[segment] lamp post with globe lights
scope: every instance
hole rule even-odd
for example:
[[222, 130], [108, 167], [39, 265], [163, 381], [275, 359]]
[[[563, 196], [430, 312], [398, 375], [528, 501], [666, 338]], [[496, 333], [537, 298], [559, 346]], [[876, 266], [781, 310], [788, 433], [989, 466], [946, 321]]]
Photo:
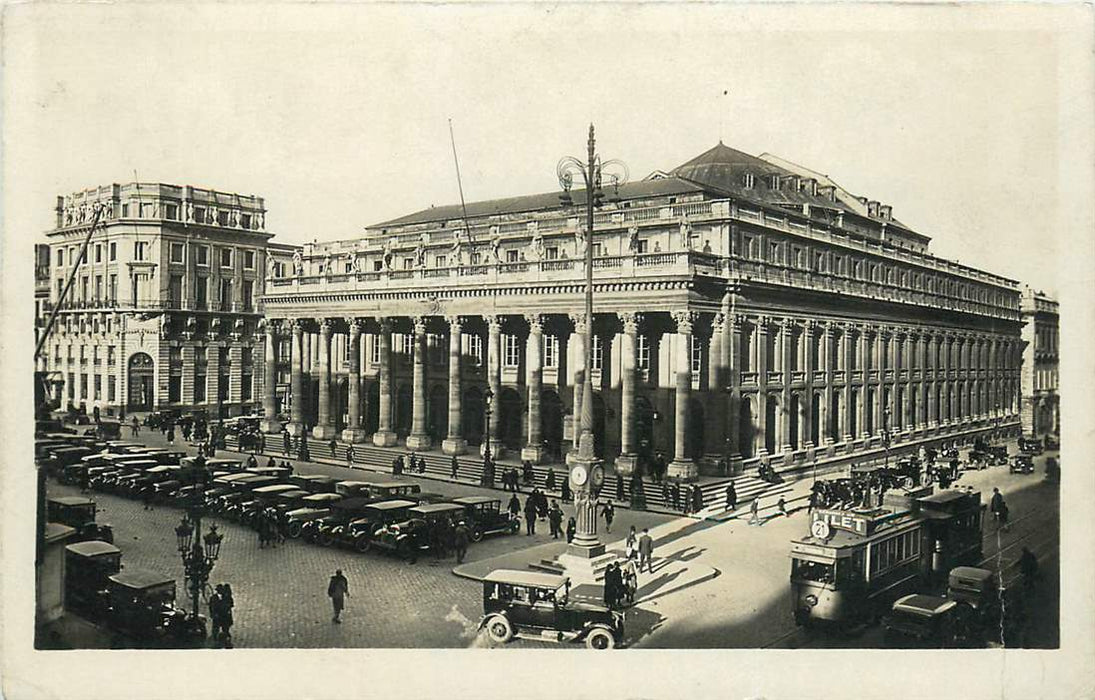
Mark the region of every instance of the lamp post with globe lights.
[[205, 509], [206, 491], [212, 476], [202, 457], [198, 456], [191, 467], [194, 471], [194, 487], [186, 513], [175, 530], [178, 551], [183, 563], [186, 588], [190, 594], [193, 608], [187, 622], [191, 631], [203, 639], [206, 632], [204, 621], [200, 614], [199, 602], [207, 588], [210, 574], [219, 556], [223, 536], [214, 524], [202, 535], [202, 518]]

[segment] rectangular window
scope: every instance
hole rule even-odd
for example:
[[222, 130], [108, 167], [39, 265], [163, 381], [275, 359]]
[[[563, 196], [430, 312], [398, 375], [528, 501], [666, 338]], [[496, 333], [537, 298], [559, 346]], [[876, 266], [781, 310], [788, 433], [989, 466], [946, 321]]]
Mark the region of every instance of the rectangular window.
[[650, 370], [650, 342], [648, 337], [644, 335], [637, 335], [637, 369], [642, 370]]
[[744, 185], [745, 189], [753, 189], [755, 184], [755, 176], [749, 172], [744, 175]]
[[208, 278], [199, 276], [195, 280], [195, 305], [198, 310], [204, 310], [207, 308], [208, 300]]
[[116, 303], [118, 294], [117, 287], [117, 275], [112, 273], [109, 277], [109, 299], [112, 303]]
[[383, 261], [378, 260], [373, 262], [373, 270], [376, 272], [380, 272], [384, 269], [383, 265]]
[[168, 302], [169, 308], [176, 309], [181, 308], [182, 296], [182, 287], [183, 275], [170, 275], [169, 281], [168, 298]]
[[702, 367], [703, 347], [701, 339], [693, 335], [691, 338], [691, 371], [694, 379], [700, 376]]
[[63, 266], [64, 251], [62, 248], [58, 248], [56, 252], [57, 253], [56, 258], [57, 262], [57, 266], [59, 267]]
[[242, 366], [247, 367], [253, 366], [253, 349], [249, 347], [241, 347], [241, 357], [240, 361]]
[[182, 379], [181, 375], [173, 375], [168, 376], [168, 403], [177, 403], [181, 402], [181, 383]]
[[80, 378], [80, 398], [84, 400], [88, 399], [88, 375], [85, 373], [81, 373]]
[[468, 335], [469, 341], [469, 353], [475, 362], [476, 366], [483, 366], [483, 341], [482, 336], [476, 334]]
[[93, 380], [94, 400], [102, 400], [102, 386], [101, 382], [102, 378], [100, 374], [93, 375]]
[[100, 365], [99, 349], [98, 345], [92, 347], [92, 359], [93, 365]]
[[171, 203], [164, 203], [164, 216], [166, 219], [177, 220], [178, 218], [178, 205]]
[[110, 242], [108, 246], [108, 257], [109, 261], [115, 261], [117, 256], [117, 246], [116, 242]]
[[206, 400], [207, 376], [203, 373], [197, 374], [196, 372], [194, 382], [194, 399], [195, 403], [204, 403]]
[[519, 261], [519, 250], [506, 250], [506, 263], [515, 263]]
[[140, 218], [153, 218], [155, 210], [155, 204], [151, 202], [140, 203]]
[[94, 249], [95, 261], [97, 264], [102, 262], [102, 244], [96, 244]]
[[380, 336], [374, 334], [371, 349], [370, 362], [374, 365], [379, 365], [381, 361], [381, 349]]
[[230, 213], [226, 210], [222, 210], [217, 212], [217, 223], [221, 226], [228, 226]]
[[477, 265], [481, 264], [482, 257], [480, 252], [473, 252], [470, 256], [470, 263], [473, 265]]
[[249, 373], [245, 373], [241, 375], [241, 401], [246, 402], [250, 401], [252, 398], [252, 393], [253, 375]]
[[603, 366], [603, 340], [601, 336], [594, 334], [592, 337], [592, 369], [596, 371], [602, 370]]
[[170, 262], [175, 263], [180, 263], [184, 262], [184, 243], [176, 243], [174, 242], [170, 244]]
[[245, 280], [242, 282], [241, 301], [244, 311], [252, 311], [254, 307], [253, 302], [253, 292], [254, 282], [251, 280]]
[[556, 246], [550, 246], [545, 248], [545, 260], [554, 260], [558, 259], [559, 255], [559, 248]]
[[208, 266], [209, 262], [209, 247], [204, 245], [196, 247], [196, 265]]
[[244, 268], [250, 270], [255, 269], [255, 252], [250, 250], [244, 250]]
[[412, 270], [414, 267], [414, 257], [405, 257], [402, 262], [402, 266], [403, 270]]
[[636, 239], [636, 246], [635, 250], [636, 254], [645, 254], [649, 252], [649, 241], [646, 239]]
[[134, 241], [134, 260], [139, 261], [144, 261], [146, 258], [148, 243], [143, 241]]
[[206, 223], [206, 211], [205, 207], [194, 207], [194, 221], [198, 223]]
[[122, 204], [122, 212], [121, 216], [124, 218], [128, 218], [130, 215], [130, 204], [127, 202]]
[[99, 301], [103, 299], [103, 279], [102, 275], [97, 275], [95, 278], [95, 300]]
[[112, 375], [107, 376], [107, 402], [114, 402], [116, 399], [116, 378]]
[[241, 214], [240, 221], [241, 227], [245, 229], [251, 229], [252, 217], [250, 214]]
[[232, 300], [232, 281], [227, 279], [221, 279], [220, 296], [220, 311], [227, 311], [231, 310]]
[[504, 361], [506, 367], [514, 368], [519, 366], [520, 361], [519, 340], [517, 336], [508, 334], [503, 336], [504, 342]]
[[557, 336], [544, 334], [542, 337], [543, 368], [558, 368], [559, 340]]
[[226, 268], [232, 268], [232, 248], [222, 248], [220, 251], [220, 266]]

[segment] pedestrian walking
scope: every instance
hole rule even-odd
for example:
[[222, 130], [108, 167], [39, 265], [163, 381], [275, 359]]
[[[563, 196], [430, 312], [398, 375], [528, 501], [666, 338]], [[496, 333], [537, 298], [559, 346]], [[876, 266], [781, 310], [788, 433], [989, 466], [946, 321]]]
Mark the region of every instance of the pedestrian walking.
[[141, 491], [142, 501], [144, 510], [153, 510], [153, 497], [154, 491], [152, 485], [146, 485]]
[[756, 525], [760, 523], [759, 514], [759, 498], [754, 498], [750, 505], [750, 516], [749, 525]]
[[692, 500], [691, 506], [693, 513], [698, 513], [703, 510], [704, 506], [703, 492], [699, 485], [700, 484], [693, 484], [691, 492]]
[[341, 616], [345, 603], [345, 598], [349, 597], [348, 586], [348, 581], [339, 568], [330, 578], [327, 595], [331, 598], [333, 610], [333, 616], [332, 621], [335, 623], [341, 623]]
[[569, 477], [565, 477], [562, 479], [561, 492], [561, 499], [564, 503], [568, 503], [572, 500], [572, 496], [569, 481]]
[[260, 431], [258, 434], [258, 451], [261, 453], [265, 453], [266, 442], [265, 433]]
[[625, 555], [628, 560], [636, 558], [638, 554], [637, 549], [637, 535], [635, 526], [631, 525], [628, 535], [625, 541]]
[[457, 525], [453, 533], [453, 543], [458, 564], [463, 562], [465, 557], [470, 539], [470, 533], [464, 521], [460, 521]]
[[551, 535], [553, 539], [558, 539], [562, 532], [562, 520], [564, 515], [557, 501], [553, 503], [548, 515]]
[[346, 460], [347, 466], [352, 467], [355, 454], [355, 450], [352, 444], [348, 444], [346, 450]]
[[638, 539], [639, 567], [640, 572], [645, 565], [649, 573], [653, 573], [652, 566], [653, 540], [650, 536], [647, 528], [644, 528], [642, 534]]
[[576, 521], [574, 517], [570, 517], [567, 524], [566, 529], [566, 540], [568, 544], [572, 542], [576, 534]]
[[737, 496], [734, 481], [731, 480], [728, 484], [725, 491], [726, 497], [726, 506], [729, 511], [732, 511], [736, 509], [737, 501]]
[[992, 496], [990, 500], [990, 510], [993, 514], [993, 516], [999, 526], [1002, 526], [1006, 521], [1006, 515], [1002, 515], [1006, 510], [1006, 504], [1004, 499], [998, 488], [994, 487]]
[[780, 496], [777, 502], [777, 508], [780, 515], [785, 516], [789, 515], [786, 509], [786, 502], [783, 495]]
[[673, 510], [680, 510], [680, 502], [681, 490], [679, 482], [675, 481], [670, 485], [670, 493], [672, 501]]
[[521, 506], [518, 497], [514, 493], [508, 502], [507, 507], [508, 512], [511, 514], [511, 517], [515, 518], [519, 516], [521, 510]]
[[131, 423], [131, 431], [132, 437], [137, 437], [139, 434], [139, 422], [136, 416], [133, 416]]
[[226, 583], [221, 583], [216, 590], [220, 595], [221, 599], [221, 623], [222, 637], [225, 647], [229, 649], [233, 648], [231, 629], [234, 623], [233, 613], [234, 605], [234, 600], [232, 591], [230, 585]]
[[635, 597], [637, 590], [637, 568], [634, 559], [625, 559], [619, 566], [621, 578], [621, 591], [629, 606], [634, 605]]
[[248, 457], [246, 464], [246, 469], [255, 469], [258, 465], [257, 455], [253, 453]]
[[616, 486], [617, 500], [622, 502], [626, 501], [625, 483], [622, 475], [617, 471], [616, 478]]
[[620, 576], [618, 564], [614, 562], [609, 564], [604, 573], [604, 597], [605, 605], [611, 609], [615, 609], [618, 605], [620, 594]]
[[337, 441], [332, 437], [329, 442], [328, 445], [331, 455], [331, 459], [337, 459]]
[[601, 506], [601, 511], [606, 523], [606, 533], [611, 533], [611, 527], [614, 516], [614, 507], [611, 501], [607, 501]]
[[537, 517], [536, 497], [531, 494], [526, 499], [524, 509], [526, 524], [526, 535], [531, 536], [535, 534], [535, 525]]
[[545, 488], [549, 491], [553, 491], [556, 486], [556, 476], [554, 470], [549, 466], [545, 479]]
[[289, 456], [291, 452], [291, 436], [287, 431], [282, 433], [283, 437], [283, 456]]
[[175, 437], [175, 433], [173, 425], [172, 425], [167, 428], [166, 435], [167, 440], [168, 444], [172, 444], [173, 445]]
[[209, 616], [211, 624], [210, 635], [214, 641], [219, 641], [224, 629], [224, 602], [221, 593], [220, 586], [217, 586], [213, 594], [209, 596], [208, 602]]
[[450, 463], [450, 478], [454, 480], [458, 479], [458, 469], [459, 463], [456, 455], [452, 455]]

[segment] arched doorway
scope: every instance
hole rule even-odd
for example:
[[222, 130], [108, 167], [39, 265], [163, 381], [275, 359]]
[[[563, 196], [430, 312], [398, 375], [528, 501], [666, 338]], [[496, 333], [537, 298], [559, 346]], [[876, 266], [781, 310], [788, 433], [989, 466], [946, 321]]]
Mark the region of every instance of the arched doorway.
[[522, 400], [518, 392], [514, 388], [507, 387], [502, 389], [500, 399], [496, 408], [500, 411], [499, 420], [499, 432], [498, 439], [504, 446], [512, 450], [519, 450], [523, 447], [522, 432], [522, 425], [525, 414]]
[[154, 367], [152, 358], [147, 353], [139, 352], [131, 356], [128, 362], [128, 411], [151, 411], [154, 404]]
[[705, 419], [703, 403], [695, 398], [690, 398], [688, 404], [688, 419], [685, 440], [686, 457], [690, 459], [700, 459], [705, 453]]
[[742, 396], [739, 411], [739, 424], [738, 428], [739, 436], [739, 448], [743, 459], [748, 459], [755, 456], [755, 414], [753, 402], [750, 398]]
[[379, 428], [379, 400], [380, 394], [379, 387], [379, 383], [375, 381], [370, 381], [365, 383], [365, 404], [362, 413], [365, 431], [370, 434], [375, 433]]
[[564, 411], [562, 401], [558, 393], [552, 389], [546, 389], [541, 392], [540, 414], [541, 418], [541, 435], [553, 459], [559, 459], [561, 454], [561, 447], [563, 439], [563, 415]]
[[778, 397], [772, 394], [765, 397], [765, 448], [769, 454], [773, 454], [777, 453], [779, 432], [780, 409]]
[[469, 387], [463, 394], [461, 409], [462, 435], [471, 445], [479, 445], [483, 441], [485, 416], [484, 410], [483, 395], [479, 387]]
[[657, 449], [654, 438], [654, 408], [646, 397], [638, 396], [635, 400], [635, 416], [634, 414], [636, 448], [641, 455], [648, 459], [655, 455]]
[[446, 386], [436, 385], [430, 390], [427, 405], [427, 432], [436, 444], [447, 437], [448, 419], [448, 399]]
[[396, 395], [396, 403], [394, 417], [395, 419], [393, 428], [398, 436], [404, 437], [410, 434], [413, 418], [413, 399], [411, 385], [403, 384], [398, 387]]

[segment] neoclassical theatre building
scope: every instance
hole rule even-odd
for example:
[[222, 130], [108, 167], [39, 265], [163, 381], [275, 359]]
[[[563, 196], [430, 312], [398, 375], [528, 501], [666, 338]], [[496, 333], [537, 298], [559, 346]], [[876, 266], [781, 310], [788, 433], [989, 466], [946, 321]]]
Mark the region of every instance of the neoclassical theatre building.
[[[91, 188], [56, 198], [55, 227], [48, 232], [39, 274], [44, 298], [38, 312], [41, 326], [54, 308], [59, 309], [55, 325], [39, 360], [39, 367], [51, 371], [61, 387], [61, 401], [112, 416], [170, 408], [236, 415], [256, 407], [263, 392], [263, 318], [259, 304], [266, 279], [287, 268], [296, 247], [275, 244], [266, 230], [264, 198], [183, 185], [132, 182]], [[101, 209], [100, 222], [82, 259], [80, 249], [94, 221], [96, 209]], [[75, 281], [62, 302], [62, 292], [75, 267]]]
[[584, 329], [591, 322], [593, 403], [597, 451], [623, 472], [633, 468], [639, 455], [663, 454], [676, 475], [714, 474], [767, 461], [781, 469], [881, 453], [884, 440], [906, 443], [963, 437], [1019, 424], [1020, 300], [1018, 282], [932, 256], [928, 238], [895, 219], [890, 206], [850, 194], [825, 176], [770, 155], [752, 156], [720, 144], [675, 169], [606, 191], [594, 223], [594, 314], [583, 317], [585, 191], [563, 204], [557, 192], [467, 204], [467, 227], [460, 206], [435, 207], [367, 228], [362, 238], [305, 246], [286, 278], [270, 281], [263, 301], [270, 326], [266, 388], [267, 429], [279, 429], [278, 416], [287, 409], [288, 430], [315, 435], [457, 453], [481, 443], [488, 430], [494, 446], [535, 461], [556, 461], [572, 445], [585, 368]]

